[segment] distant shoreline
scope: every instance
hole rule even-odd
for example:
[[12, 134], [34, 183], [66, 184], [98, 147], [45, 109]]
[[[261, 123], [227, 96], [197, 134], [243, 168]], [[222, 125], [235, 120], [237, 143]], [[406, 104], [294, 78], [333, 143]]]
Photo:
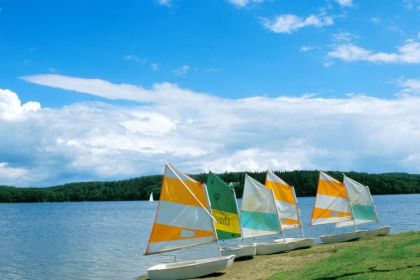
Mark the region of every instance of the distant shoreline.
[[[50, 202], [70, 202], [93, 201], [129, 201], [148, 200], [151, 192], [157, 200], [159, 196], [162, 179], [162, 175], [153, 175], [117, 181], [83, 182], [66, 184], [52, 187], [34, 188], [22, 188], [6, 186], [0, 186], [0, 203]], [[372, 174], [357, 172], [346, 172], [346, 175], [360, 182], [365, 185], [369, 186], [372, 194], [411, 194], [420, 193], [420, 175], [403, 173], [394, 173]], [[311, 171], [279, 171], [275, 173], [289, 184], [294, 186], [298, 197], [308, 197], [315, 196], [319, 172], [315, 170]], [[250, 176], [263, 183], [265, 178], [265, 172], [226, 172], [218, 175], [226, 182], [237, 182], [235, 189], [238, 199], [242, 196], [244, 178], [245, 174], [249, 174]], [[342, 172], [334, 171], [326, 171], [332, 176], [339, 180], [342, 180]], [[202, 182], [206, 181], [207, 174], [202, 174], [192, 175], [195, 179]]]

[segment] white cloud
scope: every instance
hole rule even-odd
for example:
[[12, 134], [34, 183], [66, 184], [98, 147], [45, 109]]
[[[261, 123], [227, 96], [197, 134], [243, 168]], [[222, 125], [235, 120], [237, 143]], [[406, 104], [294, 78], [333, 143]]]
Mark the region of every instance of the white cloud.
[[399, 86], [401, 87], [401, 91], [399, 94], [399, 95], [404, 96], [411, 95], [415, 95], [420, 96], [420, 79], [402, 79], [398, 81]]
[[403, 3], [404, 7], [411, 10], [411, 9], [420, 10], [420, 0], [403, 0]]
[[381, 21], [381, 19], [376, 17], [372, 17], [371, 20], [372, 23], [375, 24], [379, 24]]
[[230, 3], [236, 6], [241, 8], [253, 3], [255, 4], [256, 3], [260, 3], [264, 1], [265, 0], [226, 0]]
[[157, 3], [162, 6], [170, 6], [172, 4], [172, 0], [157, 0]]
[[143, 64], [146, 62], [146, 59], [141, 58], [135, 55], [131, 55], [133, 54], [129, 55], [125, 55], [123, 58], [124, 60], [131, 61], [136, 63]]
[[334, 50], [328, 53], [328, 57], [340, 59], [346, 61], [367, 61], [377, 63], [397, 63], [416, 64], [420, 63], [420, 42], [412, 40], [407, 40], [402, 46], [398, 48], [398, 51], [393, 53], [379, 52], [374, 52], [357, 46], [353, 44], [345, 44], [336, 46]]
[[25, 176], [27, 176], [29, 171], [23, 168], [15, 168], [4, 162], [0, 162], [0, 170], [1, 184], [4, 185], [11, 185], [13, 186], [15, 182], [20, 181], [25, 181]]
[[40, 103], [36, 102], [28, 102], [22, 105], [17, 95], [13, 92], [9, 90], [5, 89], [0, 89], [0, 119], [9, 120], [19, 120], [25, 117], [30, 113], [40, 110]]
[[315, 47], [311, 46], [307, 45], [309, 46], [302, 46], [299, 51], [302, 52], [308, 52], [315, 49]]
[[352, 0], [336, 0], [337, 3], [342, 7], [351, 7], [353, 5]]
[[153, 72], [154, 71], [158, 71], [159, 69], [159, 64], [157, 63], [152, 63], [150, 66]]
[[[13, 179], [0, 176], [0, 184], [4, 183], [20, 185], [47, 185], [72, 181], [119, 179], [162, 172], [162, 165], [165, 159], [192, 173], [208, 170], [218, 171], [281, 169], [313, 169], [358, 170], [373, 172], [396, 171], [420, 172], [419, 166], [413, 159], [420, 149], [420, 110], [420, 98], [415, 95], [407, 95], [388, 100], [357, 95], [342, 99], [306, 97], [280, 97], [276, 98], [258, 97], [238, 99], [227, 99], [196, 92], [167, 83], [156, 84], [149, 88], [123, 84], [115, 84], [102, 80], [50, 75], [26, 76], [27, 81], [113, 99], [129, 100], [139, 102], [138, 106], [123, 107], [104, 103], [79, 103], [59, 108], [40, 108], [27, 112], [20, 119], [0, 118], [0, 134], [8, 136], [0, 139], [0, 155], [3, 169], [16, 168]], [[0, 108], [6, 108], [17, 101], [2, 97], [10, 95], [10, 91], [4, 90], [0, 92]], [[401, 85], [417, 89], [418, 83], [408, 82]]]
[[332, 34], [332, 39], [336, 42], [349, 42], [359, 37], [349, 32], [345, 31], [339, 31]]
[[311, 15], [306, 18], [304, 18], [291, 14], [283, 14], [285, 15], [280, 15], [271, 20], [263, 18], [262, 22], [264, 27], [275, 33], [291, 33], [305, 27], [311, 26], [319, 28], [324, 26], [328, 26], [333, 25], [334, 22], [332, 17], [323, 15]]
[[182, 76], [186, 75], [189, 71], [190, 70], [190, 66], [186, 65], [184, 65], [174, 70], [173, 73], [178, 76]]

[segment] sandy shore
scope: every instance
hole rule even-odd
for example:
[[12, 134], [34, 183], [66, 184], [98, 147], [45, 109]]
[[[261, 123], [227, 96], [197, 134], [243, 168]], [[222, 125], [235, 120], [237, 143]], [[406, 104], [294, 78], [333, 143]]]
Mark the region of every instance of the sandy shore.
[[[341, 244], [334, 244], [316, 245], [312, 248], [297, 250], [285, 253], [279, 254], [260, 256], [256, 256], [252, 259], [240, 261], [235, 261], [231, 267], [227, 270], [203, 277], [199, 279], [216, 279], [220, 280], [249, 279], [266, 279], [275, 273], [287, 270], [295, 269], [329, 256], [334, 253], [337, 246], [349, 246], [351, 243], [343, 243]], [[148, 279], [144, 275], [138, 278], [138, 280]]]

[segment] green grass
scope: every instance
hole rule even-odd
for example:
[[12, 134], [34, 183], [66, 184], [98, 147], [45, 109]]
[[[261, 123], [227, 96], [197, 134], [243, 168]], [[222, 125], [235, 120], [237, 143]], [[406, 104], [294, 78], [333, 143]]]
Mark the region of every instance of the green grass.
[[378, 237], [332, 246], [328, 245], [318, 246], [307, 251], [312, 254], [319, 250], [325, 246], [322, 250], [329, 249], [331, 255], [315, 262], [295, 270], [284, 271], [274, 275], [269, 278], [270, 280], [305, 279], [330, 280], [337, 279], [343, 280], [348, 279], [395, 279], [399, 280], [412, 279], [420, 279], [420, 232], [412, 232], [382, 237]]

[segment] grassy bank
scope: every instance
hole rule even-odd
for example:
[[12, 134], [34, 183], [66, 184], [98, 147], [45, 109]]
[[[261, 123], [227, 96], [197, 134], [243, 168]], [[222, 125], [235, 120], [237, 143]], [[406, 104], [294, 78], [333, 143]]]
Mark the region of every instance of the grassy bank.
[[342, 279], [420, 279], [420, 232], [415, 233], [407, 233], [383, 237], [373, 238], [356, 242], [337, 245], [328, 247], [322, 246], [308, 250], [308, 254], [313, 253], [310, 251], [324, 251], [326, 248], [330, 255], [310, 264], [294, 270], [281, 272], [270, 277], [269, 280], [304, 279], [321, 279], [325, 280]]
[[263, 256], [257, 256], [252, 260], [237, 262], [223, 274], [215, 275], [206, 279], [230, 280], [237, 279], [265, 279], [276, 280], [305, 279], [321, 280], [346, 279], [420, 279], [420, 232], [411, 232], [387, 236], [370, 238], [346, 243], [318, 245], [308, 249], [298, 250], [282, 254]]

